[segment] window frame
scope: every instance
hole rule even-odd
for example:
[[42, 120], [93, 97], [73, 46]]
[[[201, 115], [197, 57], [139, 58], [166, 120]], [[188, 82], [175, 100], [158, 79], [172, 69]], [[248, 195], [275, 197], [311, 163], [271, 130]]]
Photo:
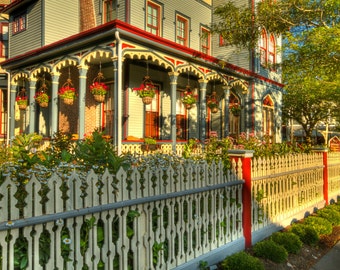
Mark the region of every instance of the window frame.
[[25, 12], [13, 17], [12, 28], [12, 33], [15, 34], [25, 31], [27, 28], [27, 16], [26, 12]]
[[[3, 21], [0, 25], [1, 29], [0, 28], [1, 33], [0, 38], [0, 57], [8, 58], [8, 50], [9, 32], [9, 24], [4, 22]], [[4, 30], [3, 32], [4, 27], [7, 27], [7, 37], [8, 38], [4, 39]]]
[[268, 52], [268, 37], [266, 32], [264, 29], [261, 31], [260, 48], [260, 64], [262, 65], [266, 65], [268, 60], [267, 54]]
[[[103, 17], [103, 22], [106, 23], [113, 20], [117, 18], [117, 0], [105, 0], [102, 2], [103, 8], [102, 12], [103, 11], [102, 15]], [[111, 7], [112, 10], [108, 11], [108, 7]], [[110, 15], [110, 19], [109, 17]], [[114, 15], [116, 16], [113, 16]]]
[[[211, 47], [211, 33], [209, 29], [207, 27], [201, 26], [201, 38], [200, 40], [201, 44], [200, 48], [201, 52], [205, 54], [210, 55]], [[207, 36], [204, 35], [207, 34]]]
[[[146, 11], [145, 18], [146, 22], [145, 23], [145, 27], [146, 31], [157, 36], [160, 36], [161, 34], [161, 15], [162, 7], [151, 1], [148, 1], [146, 5]], [[155, 17], [153, 13], [149, 13], [149, 8], [151, 8], [157, 12], [156, 16]], [[149, 22], [149, 17], [152, 17], [152, 24], [150, 23]], [[154, 21], [156, 21], [156, 25], [153, 24]]]
[[[189, 19], [179, 14], [176, 14], [176, 43], [177, 43], [184, 46], [188, 46], [189, 34], [188, 36], [189, 30]], [[181, 28], [181, 33], [183, 33], [183, 35], [179, 35], [179, 23], [183, 23], [183, 28]], [[181, 41], [183, 42], [180, 42]]]
[[268, 55], [268, 62], [270, 65], [271, 70], [275, 70], [276, 58], [276, 43], [275, 38], [273, 34], [271, 34], [269, 38]]

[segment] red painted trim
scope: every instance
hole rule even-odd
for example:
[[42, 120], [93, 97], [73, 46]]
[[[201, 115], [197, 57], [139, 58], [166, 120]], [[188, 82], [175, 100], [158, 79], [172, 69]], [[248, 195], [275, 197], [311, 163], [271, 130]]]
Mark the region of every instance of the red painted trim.
[[323, 166], [324, 164], [323, 173], [323, 189], [324, 199], [327, 206], [329, 204], [328, 183], [328, 152], [326, 151], [324, 152], [323, 153]]
[[[174, 42], [158, 36], [152, 34], [141, 29], [119, 20], [115, 20], [96, 27], [71, 36], [56, 42], [28, 52], [24, 54], [11, 58], [1, 63], [2, 66], [7, 65], [13, 62], [32, 57], [37, 56], [50, 50], [59, 48], [61, 45], [65, 45], [65, 43], [70, 43], [78, 40], [85, 39], [90, 36], [107, 31], [119, 30], [123, 30], [137, 36], [139, 40], [148, 40], [165, 46], [190, 55], [194, 58], [199, 58], [208, 62], [212, 64], [218, 64], [220, 59], [203, 53], [198, 51], [178, 44]], [[233, 70], [243, 75], [252, 77], [280, 87], [284, 86], [283, 84], [262, 76], [251, 71], [226, 62], [225, 68]]]
[[242, 193], [243, 207], [242, 218], [243, 224], [242, 222], [244, 236], [245, 238], [245, 247], [247, 248], [251, 247], [252, 243], [252, 204], [251, 191], [252, 187], [251, 182], [251, 157], [242, 157], [242, 175], [243, 179], [245, 182], [243, 186]]

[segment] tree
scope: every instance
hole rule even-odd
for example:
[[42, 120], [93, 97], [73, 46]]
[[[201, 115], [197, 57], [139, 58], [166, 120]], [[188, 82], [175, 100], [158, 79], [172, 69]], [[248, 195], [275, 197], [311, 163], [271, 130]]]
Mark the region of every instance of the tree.
[[284, 87], [283, 110], [283, 117], [293, 119], [301, 124], [307, 135], [307, 141], [311, 140], [312, 131], [320, 121], [326, 121], [329, 116], [335, 116], [337, 112], [335, 109], [340, 103], [340, 24], [340, 0], [264, 0], [256, 5], [256, 13], [255, 8], [244, 6], [237, 6], [231, 1], [215, 9], [215, 13], [219, 19], [217, 23], [212, 25], [212, 32], [219, 34], [226, 40], [226, 44], [253, 50], [257, 47], [262, 29], [274, 34], [284, 36], [282, 66]]

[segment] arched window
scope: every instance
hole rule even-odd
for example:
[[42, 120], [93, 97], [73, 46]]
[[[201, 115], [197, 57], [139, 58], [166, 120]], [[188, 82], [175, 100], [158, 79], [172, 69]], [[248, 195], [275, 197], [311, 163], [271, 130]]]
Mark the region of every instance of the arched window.
[[267, 43], [268, 45], [267, 35], [266, 31], [263, 29], [261, 34], [260, 45], [260, 62], [262, 65], [266, 65], [267, 63], [267, 50], [268, 52]]
[[274, 120], [274, 104], [270, 96], [268, 94], [263, 100], [263, 104], [262, 117], [263, 121], [262, 130], [264, 136], [270, 136], [272, 141], [274, 138], [275, 123]]
[[268, 58], [268, 62], [270, 65], [273, 70], [276, 62], [276, 47], [275, 38], [273, 34], [271, 34], [269, 40]]

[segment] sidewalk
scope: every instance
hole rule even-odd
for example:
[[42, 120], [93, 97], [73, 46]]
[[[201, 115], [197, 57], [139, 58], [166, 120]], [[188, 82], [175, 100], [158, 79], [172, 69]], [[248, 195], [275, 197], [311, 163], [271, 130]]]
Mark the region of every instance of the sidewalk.
[[339, 270], [340, 268], [340, 240], [329, 252], [325, 254], [321, 260], [320, 260], [311, 268], [308, 270]]

